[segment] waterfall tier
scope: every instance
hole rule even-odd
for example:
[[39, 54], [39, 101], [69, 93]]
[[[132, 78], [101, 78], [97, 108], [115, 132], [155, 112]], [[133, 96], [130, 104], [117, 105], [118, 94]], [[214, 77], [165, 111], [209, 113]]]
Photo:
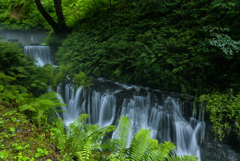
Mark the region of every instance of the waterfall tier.
[[[177, 148], [174, 154], [181, 155], [192, 155], [198, 157], [201, 161], [200, 149], [200, 145], [203, 140], [205, 128], [204, 115], [204, 107], [199, 107], [195, 110], [189, 107], [190, 105], [179, 98], [173, 98], [173, 93], [162, 92], [161, 98], [153, 93], [145, 91], [146, 92], [139, 92], [142, 90], [131, 90], [130, 86], [124, 86], [118, 83], [112, 84], [109, 81], [108, 83], [84, 89], [80, 86], [74, 94], [74, 86], [70, 84], [62, 85], [58, 86], [57, 91], [61, 95], [60, 99], [68, 106], [61, 109], [69, 113], [62, 113], [63, 122], [67, 125], [75, 120], [81, 114], [87, 113], [89, 115], [88, 122], [92, 124], [98, 124], [102, 127], [110, 125], [117, 125], [117, 121], [121, 115], [127, 116], [130, 120], [131, 126], [128, 138], [130, 146], [133, 135], [138, 132], [141, 128], [150, 129], [151, 131], [151, 137], [160, 141], [158, 142], [170, 141], [176, 144]], [[117, 130], [112, 133], [112, 138], [117, 138]], [[184, 113], [191, 113], [190, 116], [184, 116]], [[186, 118], [191, 118], [188, 120], [184, 119]]]
[[53, 64], [51, 51], [49, 47], [50, 46], [24, 46], [24, 54], [28, 54], [37, 61], [37, 65], [42, 66], [47, 63], [49, 64]]

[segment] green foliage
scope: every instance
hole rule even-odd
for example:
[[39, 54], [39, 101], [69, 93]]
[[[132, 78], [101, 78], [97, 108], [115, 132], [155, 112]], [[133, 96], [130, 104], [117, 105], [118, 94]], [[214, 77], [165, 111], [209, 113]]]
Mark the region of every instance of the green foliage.
[[4, 0], [0, 2], [1, 9], [0, 7], [0, 21], [3, 28], [8, 29], [26, 29], [35, 28], [40, 29], [49, 28], [48, 24], [46, 22], [38, 11], [35, 5], [35, 2], [31, 0]]
[[128, 142], [128, 136], [130, 128], [130, 123], [128, 118], [123, 116], [121, 116], [119, 120], [118, 130], [119, 142], [120, 157], [123, 157], [126, 150], [126, 149]]
[[[115, 127], [111, 125], [103, 128], [99, 128], [99, 125], [94, 125], [86, 124], [88, 114], [82, 114], [72, 123], [67, 127], [67, 134], [65, 133], [62, 120], [59, 117], [56, 124], [57, 128], [51, 129], [54, 140], [54, 142], [58, 149], [61, 149], [61, 153], [71, 157], [72, 158], [76, 156], [81, 160], [97, 160], [102, 158], [106, 160], [116, 161], [119, 160], [156, 160], [163, 161], [167, 159], [176, 161], [185, 160], [197, 161], [197, 158], [192, 156], [174, 157], [170, 155], [172, 150], [176, 148], [174, 144], [169, 142], [165, 142], [159, 145], [158, 146], [158, 141], [150, 138], [150, 131], [145, 129], [141, 129], [134, 137], [132, 142], [129, 148], [127, 148], [128, 130], [130, 125], [129, 121], [127, 117], [121, 116], [119, 120], [119, 124], [117, 128], [118, 131], [119, 139], [112, 139], [104, 141], [102, 145], [103, 138], [106, 134], [111, 132], [116, 129]], [[105, 151], [111, 151], [111, 155], [104, 155], [100, 153], [100, 147]]]
[[75, 88], [80, 87], [78, 86], [88, 87], [94, 84], [91, 83], [91, 77], [88, 77], [85, 73], [80, 71], [79, 74], [74, 74], [73, 68], [70, 64], [66, 66], [62, 65], [61, 65], [57, 68], [49, 64], [47, 64], [42, 67], [42, 70], [44, 74], [44, 76], [48, 78], [48, 84], [53, 87], [55, 87], [60, 83], [67, 80], [68, 78], [72, 78], [74, 82], [75, 86]]
[[91, 83], [91, 78], [87, 77], [87, 75], [83, 72], [79, 72], [79, 74], [75, 74], [73, 78], [75, 84], [75, 88], [79, 87], [80, 85], [84, 87], [88, 87], [94, 84]]
[[[46, 120], [45, 113], [54, 109], [58, 106], [62, 106], [65, 104], [59, 103], [54, 92], [48, 92], [38, 98], [33, 98], [32, 95], [25, 93], [19, 94], [19, 90], [16, 90], [15, 85], [9, 85], [10, 81], [15, 81], [15, 78], [6, 75], [2, 73], [0, 75], [0, 80], [5, 82], [5, 84], [0, 86], [0, 103], [5, 105], [10, 104], [11, 109], [13, 105], [20, 113], [26, 113], [30, 120], [33, 120], [37, 128], [36, 133], [40, 140], [44, 142], [44, 138], [37, 133], [44, 131], [52, 136], [47, 140], [53, 142], [62, 155], [64, 155], [65, 160], [74, 160], [71, 158], [77, 157], [81, 160], [92, 160], [104, 158], [107, 158], [111, 160], [117, 160], [121, 159], [126, 160], [149, 160], [163, 160], [171, 158], [170, 153], [175, 147], [172, 143], [168, 142], [158, 145], [158, 141], [150, 138], [150, 130], [142, 129], [136, 134], [135, 134], [132, 142], [129, 148], [127, 148], [127, 142], [130, 125], [128, 117], [121, 116], [119, 121], [118, 130], [119, 139], [113, 139], [113, 141], [107, 140], [103, 145], [102, 143], [105, 136], [117, 128], [112, 125], [101, 128], [97, 125], [86, 124], [88, 116], [89, 115], [85, 114], [80, 115], [77, 120], [76, 120], [67, 127], [67, 135], [65, 132], [63, 123], [60, 117], [56, 123], [51, 124], [57, 128], [51, 127], [50, 131], [48, 128], [49, 125]], [[38, 147], [34, 156], [36, 158], [42, 157], [50, 153], [46, 150]], [[31, 158], [24, 156], [21, 152], [13, 159], [26, 160]], [[112, 155], [103, 155], [100, 151], [102, 149], [107, 149], [114, 152]], [[30, 147], [28, 146], [18, 146], [16, 142], [13, 146], [16, 147], [17, 152]], [[8, 154], [4, 151], [0, 153], [0, 158], [8, 158]], [[18, 113], [15, 111], [6, 112], [2, 117], [8, 116], [14, 113]], [[15, 133], [15, 127], [9, 127], [10, 132]], [[17, 136], [14, 134], [10, 135], [4, 135], [5, 138]], [[16, 118], [12, 118], [12, 123], [16, 122]], [[5, 121], [0, 121], [1, 125]], [[119, 150], [120, 153], [116, 155]]]
[[[117, 128], [118, 132], [117, 133], [119, 137], [117, 147], [114, 152], [110, 155], [109, 159], [112, 160], [144, 160], [151, 161], [156, 160], [160, 161], [171, 160], [189, 160], [196, 161], [199, 159], [197, 158], [192, 156], [174, 157], [171, 155], [172, 149], [173, 151], [176, 147], [173, 143], [166, 141], [162, 144], [158, 144], [158, 141], [150, 138], [150, 130], [144, 129], [140, 129], [137, 134], [135, 134], [129, 148], [126, 147], [129, 133], [130, 123], [128, 118], [123, 116], [121, 116], [119, 120], [119, 123]], [[117, 155], [116, 152], [120, 152]], [[111, 142], [106, 142], [109, 143]]]
[[[49, 66], [44, 70], [33, 67], [29, 75], [25, 73], [27, 68], [20, 68], [13, 63], [6, 70], [0, 67], [0, 71], [9, 76], [13, 77], [19, 81], [6, 82], [4, 79], [4, 85], [15, 84], [15, 91], [20, 93], [26, 90], [34, 91], [37, 90], [43, 90], [47, 81], [45, 77], [39, 76], [42, 72], [51, 79], [51, 84], [56, 85], [58, 82], [66, 80], [66, 75], [75, 79], [79, 83], [84, 84], [81, 79], [86, 80], [88, 85], [88, 79], [85, 75], [109, 78], [120, 82], [133, 83], [160, 89], [195, 94], [199, 95], [204, 94], [210, 94], [218, 91], [222, 93], [226, 92], [231, 88], [235, 95], [240, 89], [239, 71], [240, 35], [239, 23], [240, 5], [239, 0], [224, 0], [226, 1], [213, 0], [209, 1], [205, 0], [194, 1], [190, 0], [181, 1], [131, 0], [116, 0], [112, 1], [104, 0], [63, 0], [63, 11], [66, 18], [66, 24], [75, 31], [64, 40], [51, 33], [46, 42], [51, 48], [59, 65], [59, 70], [55, 69]], [[3, 0], [0, 5], [0, 21], [4, 21], [3, 25], [8, 27], [17, 28], [23, 26], [50, 29], [49, 25], [45, 21], [38, 12], [34, 3], [28, 3], [29, 7], [29, 16], [18, 21], [13, 18], [8, 19], [12, 11], [7, 7], [16, 5], [12, 2]], [[216, 136], [224, 137], [225, 129], [228, 134], [230, 125], [225, 123], [226, 120], [234, 120], [237, 115], [231, 111], [236, 111], [237, 107], [231, 108], [226, 105], [227, 108], [217, 107], [210, 110], [212, 116], [212, 120], [216, 123], [215, 130]], [[53, 18], [56, 20], [56, 16], [53, 8], [52, 0], [44, 0], [43, 5]], [[1, 65], [18, 57], [9, 56], [9, 60], [4, 57], [0, 57]], [[230, 115], [225, 116], [219, 110], [227, 110]], [[24, 88], [16, 86], [25, 82]], [[113, 154], [121, 158], [123, 154]], [[35, 69], [37, 74], [32, 74]], [[113, 147], [110, 143], [108, 147]], [[17, 76], [11, 73], [17, 73]]]
[[232, 131], [233, 131], [237, 134], [239, 141], [240, 139], [240, 128], [239, 124], [240, 120], [240, 94], [239, 94], [235, 96], [231, 93], [227, 94], [224, 94], [216, 92], [215, 94], [202, 95], [199, 97], [199, 101], [206, 104], [206, 110], [209, 114], [210, 116], [210, 120], [213, 124], [212, 130], [213, 134], [214, 132], [215, 140], [218, 138], [221, 140]]
[[66, 153], [72, 157], [78, 156], [80, 160], [92, 160], [89, 158], [93, 158], [95, 155], [99, 155], [96, 152], [100, 150], [100, 146], [102, 142], [103, 137], [107, 134], [115, 130], [115, 127], [111, 125], [106, 127], [100, 128], [99, 127], [101, 126], [97, 125], [86, 124], [87, 119], [88, 115], [87, 114], [83, 114], [79, 116], [77, 120], [76, 120], [67, 127], [67, 136], [63, 128], [63, 124], [61, 118], [58, 118], [58, 121], [56, 125], [57, 125], [58, 129], [56, 130], [55, 139], [54, 141], [57, 147], [63, 150], [63, 153]]
[[[66, 104], [60, 103], [59, 104], [59, 100], [57, 98], [57, 94], [54, 92], [49, 92], [42, 95], [38, 98], [33, 98], [32, 94], [28, 94], [25, 92], [19, 93], [18, 89], [26, 89], [20, 85], [16, 86], [14, 85], [10, 85], [6, 84], [8, 85], [0, 85], [0, 102], [11, 103], [12, 107], [18, 108], [19, 111], [23, 113], [23, 112], [27, 114], [27, 116], [35, 122], [38, 127], [42, 128], [40, 122], [45, 121], [46, 121], [46, 119], [43, 114], [54, 113], [56, 108], [64, 105]], [[12, 77], [8, 76], [4, 75], [6, 74], [0, 73], [0, 81], [5, 82], [16, 80]]]
[[44, 72], [41, 67], [34, 65], [33, 60], [23, 54], [21, 49], [16, 46], [18, 45], [5, 42], [0, 42], [0, 72], [12, 77], [13, 77], [17, 80], [9, 84], [23, 87], [20, 90], [21, 93], [23, 89], [23, 91], [26, 92], [31, 92], [34, 96], [38, 96], [47, 90], [48, 86], [47, 88], [48, 79], [49, 78], [45, 77]]
[[239, 89], [240, 83], [236, 76], [238, 75], [239, 53], [239, 36], [240, 31], [237, 27], [238, 22], [235, 21], [239, 12], [235, 7], [235, 2], [229, 0], [225, 2], [215, 1], [177, 1], [171, 2], [167, 1], [163, 2], [145, 0], [147, 1], [118, 1], [110, 8], [106, 10], [101, 10], [100, 14], [90, 18], [75, 22], [75, 31], [65, 39], [55, 56], [59, 64], [70, 65], [75, 72], [83, 71], [87, 74], [99, 77], [106, 77], [120, 82], [140, 84], [147, 86], [168, 90], [194, 94], [199, 94], [210, 93], [215, 90], [224, 91], [231, 87], [236, 93]]
[[31, 161], [35, 160], [42, 159], [46, 156], [46, 157], [57, 158], [59, 159], [64, 157], [55, 154], [55, 150], [49, 146], [50, 144], [46, 142], [47, 138], [46, 136], [50, 136], [48, 131], [45, 129], [39, 131], [39, 129], [29, 123], [29, 120], [26, 119], [26, 116], [15, 109], [11, 108], [10, 109], [11, 105], [4, 102], [0, 102], [0, 116], [1, 114], [0, 123], [0, 144], [1, 142], [0, 151], [0, 160], [11, 160], [26, 161], [30, 160]]

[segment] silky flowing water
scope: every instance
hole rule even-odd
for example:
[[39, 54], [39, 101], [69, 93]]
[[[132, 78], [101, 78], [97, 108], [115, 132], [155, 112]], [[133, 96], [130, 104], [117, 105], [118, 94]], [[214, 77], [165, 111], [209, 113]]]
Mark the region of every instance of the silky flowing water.
[[[44, 66], [43, 65], [48, 63], [49, 64], [53, 64], [53, 63], [52, 59], [53, 60], [50, 48], [48, 47], [50, 46], [24, 46], [24, 54], [28, 54], [33, 58], [36, 60], [36, 64], [40, 66]], [[42, 54], [39, 54], [40, 53]]]
[[[130, 143], [134, 133], [137, 133], [141, 128], [150, 129], [152, 138], [159, 140], [160, 143], [164, 141], [172, 141], [177, 147], [174, 154], [181, 155], [193, 155], [204, 161], [221, 161], [230, 160], [235, 161], [240, 158], [240, 154], [225, 142], [219, 142], [215, 143], [211, 133], [210, 132], [210, 127], [205, 122], [206, 118], [204, 118], [204, 107], [197, 105], [194, 108], [193, 97], [187, 100], [183, 100], [183, 94], [158, 90], [153, 90], [139, 86], [122, 84], [117, 82], [101, 78], [98, 79], [94, 80], [94, 85], [88, 88], [79, 87], [75, 90], [73, 85], [70, 80], [62, 83], [58, 85], [57, 90], [60, 100], [68, 106], [60, 107], [69, 113], [57, 113], [58, 116], [62, 118], [65, 125], [67, 125], [77, 119], [80, 114], [87, 113], [88, 115], [88, 122], [92, 124], [97, 124], [102, 127], [110, 125], [117, 125], [117, 121], [121, 115], [127, 116], [129, 118], [131, 125], [130, 132], [128, 138], [128, 146]], [[53, 64], [53, 60], [49, 46], [30, 46], [30, 41], [34, 42], [33, 36], [28, 36], [24, 42], [28, 42], [27, 46], [24, 46], [24, 53], [29, 55], [37, 60], [37, 65], [43, 66], [45, 63]], [[117, 138], [116, 131], [112, 132], [112, 138]], [[223, 147], [230, 148], [221, 153], [219, 153]]]
[[[102, 79], [95, 80], [100, 84], [84, 89], [80, 86], [75, 93], [73, 84], [69, 83], [57, 86], [57, 92], [61, 95], [60, 100], [68, 105], [61, 109], [70, 113], [62, 113], [63, 122], [67, 125], [75, 120], [81, 114], [88, 113], [89, 115], [88, 122], [92, 124], [97, 124], [101, 127], [112, 125], [117, 125], [118, 118], [122, 115], [126, 116], [130, 119], [131, 126], [128, 138], [128, 145], [129, 145], [134, 134], [138, 132], [141, 128], [150, 129], [151, 131], [151, 138], [157, 139], [161, 142], [165, 141], [170, 141], [175, 143], [177, 147], [175, 154], [180, 155], [192, 155], [197, 156], [201, 161], [200, 149], [200, 145], [203, 140], [205, 128], [204, 115], [204, 108], [197, 107], [196, 111], [192, 110], [192, 114], [189, 120], [186, 120], [183, 115], [184, 109], [184, 101], [179, 98], [173, 98], [174, 93], [166, 92], [162, 93], [160, 97], [152, 92], [148, 92], [149, 89], [138, 86], [125, 85], [110, 80]], [[117, 130], [112, 133], [112, 138], [118, 138]]]

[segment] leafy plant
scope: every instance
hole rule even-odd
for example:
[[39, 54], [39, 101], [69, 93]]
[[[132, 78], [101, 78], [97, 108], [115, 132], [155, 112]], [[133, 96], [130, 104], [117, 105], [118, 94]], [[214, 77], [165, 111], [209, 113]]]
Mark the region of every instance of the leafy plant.
[[87, 119], [88, 115], [87, 114], [83, 114], [79, 116], [79, 118], [72, 123], [67, 127], [67, 134], [65, 134], [65, 132], [63, 128], [63, 124], [61, 118], [58, 118], [58, 120], [56, 124], [58, 128], [55, 132], [55, 139], [54, 141], [57, 147], [62, 150], [62, 153], [71, 156], [72, 158], [76, 156], [77, 156], [82, 160], [93, 158], [94, 158], [95, 155], [99, 155], [98, 154], [93, 152], [96, 151], [100, 150], [100, 145], [104, 136], [109, 133], [115, 129], [115, 127], [111, 125], [106, 127], [101, 128], [97, 125], [86, 124]]
[[[129, 120], [127, 117], [121, 116], [119, 120], [119, 123], [117, 129], [117, 133], [119, 137], [117, 146], [118, 148], [115, 152], [115, 153], [111, 154], [110, 158], [114, 156], [115, 157], [122, 160], [160, 160], [158, 161], [165, 160], [186, 160], [188, 159], [194, 161], [194, 160], [198, 161], [198, 158], [192, 156], [174, 157], [170, 155], [172, 150], [176, 148], [174, 144], [170, 142], [166, 141], [162, 144], [158, 144], [158, 141], [150, 138], [150, 130], [146, 129], [139, 129], [138, 133], [133, 136], [133, 139], [128, 149], [127, 146], [128, 135], [130, 124]], [[116, 152], [120, 152], [117, 155], [116, 154]]]
[[240, 130], [239, 126], [240, 118], [240, 108], [239, 104], [240, 100], [240, 94], [234, 96], [232, 93], [226, 94], [216, 92], [215, 94], [202, 95], [199, 97], [199, 101], [206, 104], [205, 105], [206, 111], [208, 112], [210, 116], [210, 120], [213, 124], [212, 131], [213, 132], [215, 137], [215, 142], [218, 137], [221, 140], [226, 136], [232, 131], [234, 131], [237, 135], [239, 140], [240, 138]]

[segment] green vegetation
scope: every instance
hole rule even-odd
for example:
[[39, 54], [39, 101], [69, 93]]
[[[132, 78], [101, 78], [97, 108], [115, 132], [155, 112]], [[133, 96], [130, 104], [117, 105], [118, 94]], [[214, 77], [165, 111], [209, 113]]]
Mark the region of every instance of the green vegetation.
[[16, 44], [13, 44], [5, 42], [0, 42], [0, 72], [5, 74], [8, 76], [14, 77], [14, 79], [12, 79], [11, 83], [5, 81], [1, 81], [1, 84], [6, 85], [10, 84], [15, 86], [20, 92], [24, 92], [26, 93], [31, 92], [34, 96], [38, 96], [46, 92], [48, 80], [44, 76], [44, 74], [40, 67], [35, 66], [33, 60], [32, 61], [30, 57], [27, 57], [23, 54], [21, 49], [17, 48]]
[[231, 94], [223, 94], [216, 92], [218, 93], [213, 94], [203, 95], [200, 96], [199, 101], [204, 102], [206, 105], [206, 109], [207, 111], [210, 115], [210, 120], [213, 124], [212, 132], [213, 132], [215, 136], [215, 141], [218, 137], [221, 140], [232, 131], [234, 131], [237, 135], [237, 136], [240, 141], [240, 125], [239, 127], [240, 119], [240, 94], [234, 96], [230, 93]]
[[[14, 107], [22, 107], [22, 112], [27, 114], [33, 112], [35, 119], [31, 117], [32, 122], [39, 116], [43, 116], [50, 112], [58, 105], [53, 93], [49, 93], [51, 100], [47, 100], [43, 95], [47, 90], [47, 84], [54, 87], [60, 82], [66, 80], [66, 74], [74, 79], [76, 86], [83, 84], [87, 86], [92, 85], [89, 76], [109, 78], [121, 82], [137, 84], [170, 91], [177, 91], [198, 96], [198, 101], [205, 102], [206, 108], [210, 116], [210, 120], [213, 124], [213, 130], [215, 137], [221, 139], [232, 130], [236, 132], [239, 138], [240, 134], [239, 129], [240, 108], [239, 101], [240, 81], [239, 77], [240, 51], [240, 4], [239, 0], [158, 0], [62, 0], [63, 12], [67, 26], [73, 32], [65, 38], [59, 37], [53, 31], [37, 9], [33, 0], [0, 0], [0, 17], [1, 29], [39, 29], [52, 30], [46, 42], [50, 47], [59, 66], [58, 70], [49, 64], [42, 68], [34, 66], [33, 61], [29, 58], [24, 57], [20, 50], [7, 43], [0, 42], [0, 71], [2, 79], [0, 89], [4, 94], [4, 98], [0, 97], [3, 102], [9, 103]], [[50, 15], [57, 22], [53, 0], [42, 0], [42, 5]], [[71, 154], [77, 156], [90, 158], [89, 147], [91, 139], [86, 139], [85, 153]], [[112, 154], [111, 157], [123, 157], [122, 152], [118, 154]], [[35, 149], [38, 155], [43, 155], [43, 151]], [[23, 106], [20, 102], [24, 102], [32, 106]], [[66, 156], [71, 155], [67, 151]], [[31, 107], [36, 109], [31, 111]]]
[[[76, 23], [72, 33], [64, 40], [56, 42], [56, 37], [53, 33], [46, 42], [56, 51], [55, 58], [60, 65], [66, 65], [77, 73], [82, 71], [92, 76], [105, 77], [122, 82], [138, 84], [166, 90], [185, 92], [191, 94], [197, 95], [211, 93], [215, 91], [226, 92], [231, 88], [236, 93], [239, 89], [238, 69], [240, 48], [238, 23], [237, 19], [239, 12], [230, 0], [223, 3], [212, 1], [176, 1], [172, 2], [144, 1], [126, 1], [121, 7], [113, 4], [112, 9], [104, 10], [99, 14], [87, 19], [82, 18]], [[54, 45], [59, 46], [56, 50]]]
[[[47, 41], [54, 53], [56, 61], [60, 64], [72, 70], [69, 74], [74, 74], [83, 72], [91, 76], [104, 77], [127, 83], [133, 83], [166, 90], [184, 92], [196, 95], [211, 93], [218, 91], [224, 93], [232, 88], [235, 94], [239, 91], [240, 83], [238, 77], [238, 71], [240, 44], [239, 16], [240, 10], [240, 3], [236, 0], [213, 0], [209, 1], [205, 0], [193, 1], [187, 0], [167, 1], [149, 0], [131, 1], [119, 0], [110, 1], [104, 0], [62, 0], [63, 12], [67, 26], [73, 31], [66, 39], [59, 38], [52, 32]], [[1, 12], [8, 13], [8, 17], [11, 18], [10, 13], [19, 8], [29, 5], [27, 12], [19, 22], [12, 22], [7, 28], [14, 28], [14, 26], [29, 28], [39, 27], [43, 29], [51, 29], [50, 25], [45, 21], [36, 7], [34, 1], [21, 0], [3, 1]], [[42, 4], [45, 9], [54, 20], [57, 21], [53, 0], [43, 0]], [[2, 26], [10, 20], [2, 19]], [[31, 24], [26, 23], [24, 20], [33, 22]]]
[[[161, 161], [168, 160], [179, 161], [184, 160], [197, 161], [197, 158], [192, 156], [172, 156], [170, 152], [176, 148], [174, 144], [170, 142], [165, 142], [159, 145], [158, 141], [150, 138], [150, 131], [142, 128], [134, 137], [132, 142], [127, 149], [128, 132], [130, 127], [130, 123], [127, 117], [122, 116], [119, 120], [118, 133], [119, 139], [111, 139], [103, 140], [106, 135], [117, 128], [111, 125], [100, 129], [98, 125], [92, 125], [86, 123], [88, 115], [84, 114], [68, 126], [65, 132], [63, 123], [61, 119], [53, 116], [53, 118], [47, 117], [51, 114], [54, 115], [57, 107], [64, 106], [65, 104], [60, 103], [55, 92], [47, 92], [39, 96], [34, 96], [32, 92], [41, 93], [43, 89], [47, 89], [47, 83], [42, 83], [46, 80], [53, 80], [52, 75], [47, 75], [48, 71], [52, 72], [55, 70], [47, 64], [45, 67], [37, 67], [31, 59], [22, 54], [15, 44], [4, 42], [0, 43], [2, 49], [0, 55], [1, 62], [0, 71], [0, 140], [1, 144], [0, 149], [0, 158], [3, 160], [8, 160], [29, 161], [46, 159], [49, 161], [57, 159], [61, 161], [74, 160], [108, 160], [112, 161], [117, 160], [142, 160], [157, 160]], [[90, 82], [84, 73], [81, 72], [73, 77], [75, 82], [82, 81], [84, 85], [89, 85]], [[36, 78], [34, 82], [23, 80], [21, 78]], [[59, 72], [53, 73], [57, 75], [61, 72], [64, 76], [64, 69]]]

